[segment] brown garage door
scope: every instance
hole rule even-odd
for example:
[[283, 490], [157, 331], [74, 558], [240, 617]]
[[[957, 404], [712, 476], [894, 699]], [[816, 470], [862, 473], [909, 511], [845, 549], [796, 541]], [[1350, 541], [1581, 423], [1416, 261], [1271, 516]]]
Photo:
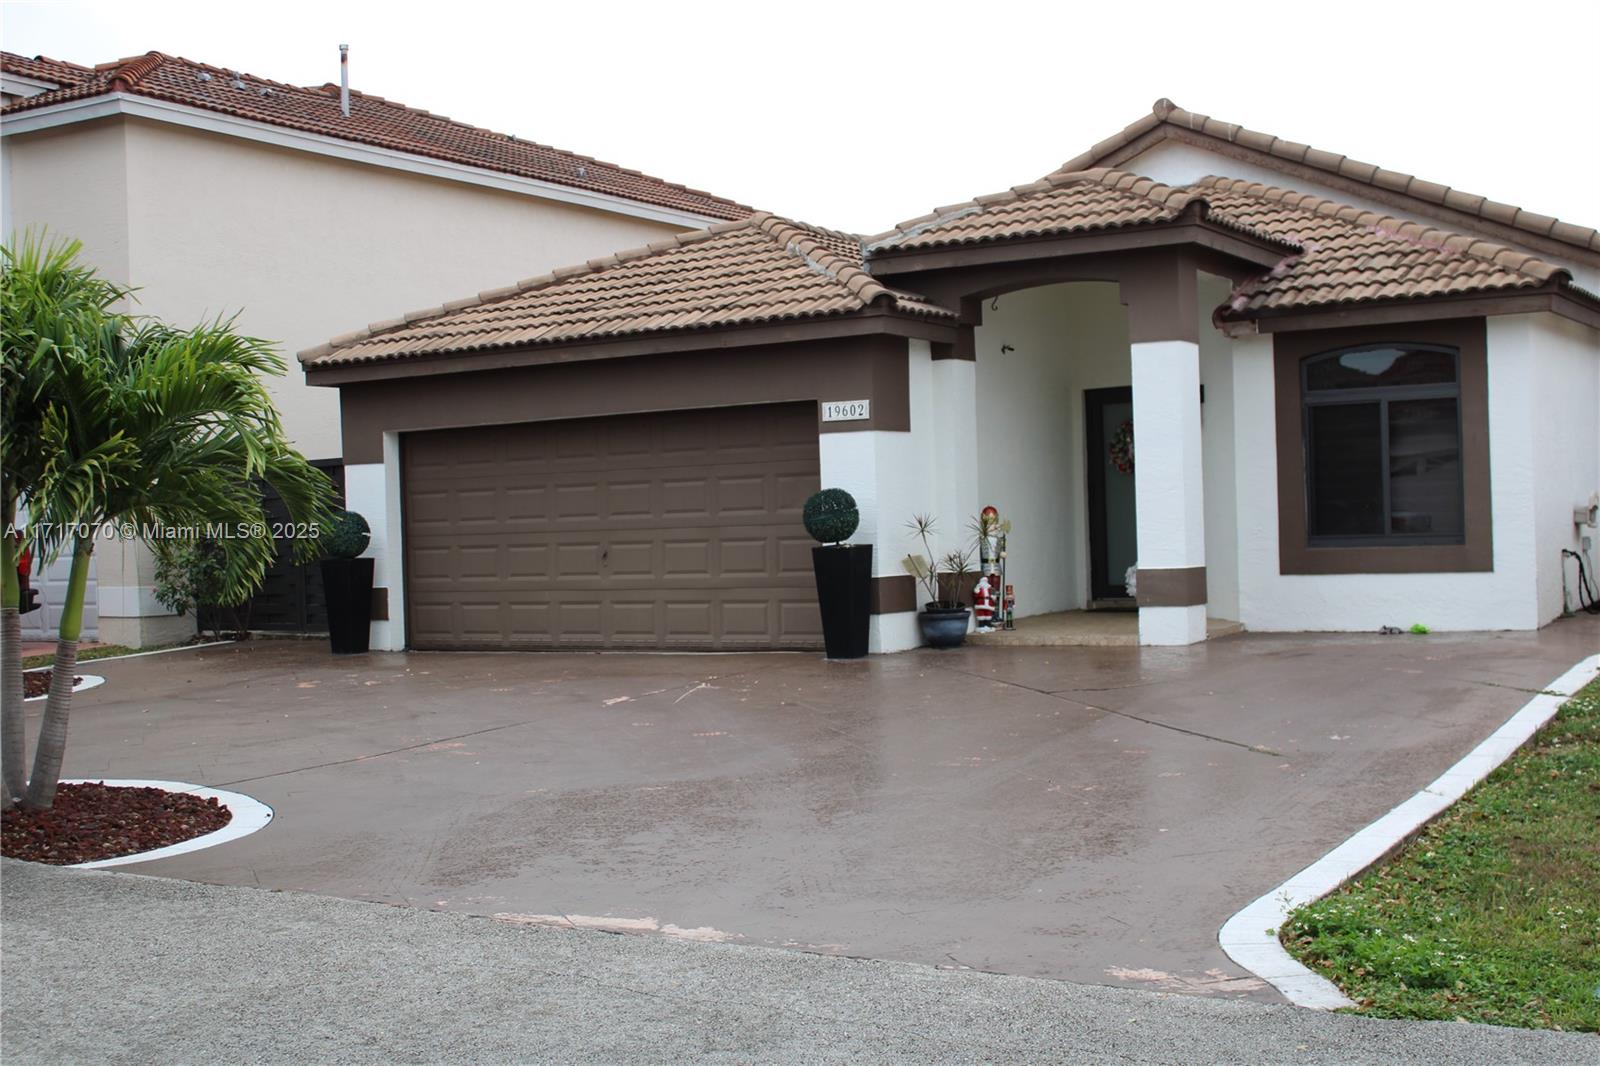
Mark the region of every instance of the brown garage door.
[[721, 409], [418, 433], [403, 437], [409, 644], [418, 648], [521, 647], [740, 649], [820, 647], [820, 623], [802, 505], [820, 481], [815, 408], [805, 404]]

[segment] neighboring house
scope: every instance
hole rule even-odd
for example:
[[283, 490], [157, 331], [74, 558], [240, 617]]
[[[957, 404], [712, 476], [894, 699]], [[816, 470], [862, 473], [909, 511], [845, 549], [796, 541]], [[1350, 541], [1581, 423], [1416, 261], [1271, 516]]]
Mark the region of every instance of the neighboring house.
[[[138, 289], [136, 310], [180, 325], [237, 313], [239, 328], [293, 352], [340, 330], [445, 292], [474, 291], [521, 275], [751, 213], [740, 204], [622, 168], [352, 91], [345, 112], [339, 85], [295, 87], [154, 52], [93, 67], [4, 53], [0, 65], [0, 182], [6, 236], [34, 228], [84, 241], [86, 259], [109, 278]], [[104, 543], [96, 551], [98, 626], [88, 636], [137, 645], [193, 634], [193, 620], [172, 617], [152, 597], [152, 556], [144, 545]], [[342, 447], [337, 396], [311, 388], [296, 368], [269, 385], [295, 446], [338, 478]], [[256, 607], [253, 624], [279, 628], [316, 628], [319, 590], [315, 569], [279, 565]], [[46, 575], [44, 613], [26, 616], [33, 627], [50, 624], [51, 583]]]
[[819, 628], [800, 504], [819, 484], [848, 488], [861, 504], [859, 541], [875, 545], [872, 648], [884, 652], [916, 646], [918, 595], [899, 560], [915, 547], [904, 526], [915, 512], [936, 514], [950, 549], [984, 503], [1011, 519], [1008, 567], [1023, 615], [1126, 601], [1125, 573], [1136, 565], [1140, 639], [1148, 645], [1203, 641], [1208, 614], [1261, 630], [1366, 630], [1423, 623], [1436, 629], [1535, 629], [1562, 613], [1564, 550], [1579, 551], [1600, 482], [1600, 233], [1183, 111], [1164, 99], [1142, 120], [1034, 184], [942, 209], [865, 240], [759, 214], [498, 289], [411, 312], [300, 353], [309, 383], [339, 390], [349, 500], [372, 520], [381, 612], [375, 647], [815, 648]]

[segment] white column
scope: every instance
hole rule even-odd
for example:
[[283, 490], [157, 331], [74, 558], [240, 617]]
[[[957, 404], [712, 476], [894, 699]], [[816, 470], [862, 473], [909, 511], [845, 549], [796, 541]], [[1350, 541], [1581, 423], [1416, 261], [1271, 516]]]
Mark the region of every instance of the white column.
[[[962, 487], [971, 479], [973, 444], [972, 362], [932, 361], [929, 342], [914, 339], [907, 343], [910, 431], [872, 430], [822, 433], [819, 444], [822, 486], [843, 488], [855, 496], [862, 521], [851, 542], [874, 545], [873, 577], [903, 576], [902, 560], [909, 552], [922, 550], [906, 529], [914, 514], [934, 513], [945, 536], [935, 548], [942, 551], [959, 545], [971, 512], [940, 509], [965, 507]], [[914, 610], [872, 616], [868, 649], [875, 653], [906, 650], [922, 644]], [[947, 460], [959, 469], [947, 472], [941, 465]]]
[[1171, 587], [1173, 575], [1152, 574], [1147, 587], [1145, 571], [1191, 571], [1205, 566], [1199, 346], [1191, 341], [1156, 341], [1131, 344], [1131, 362], [1135, 433], [1135, 451], [1140, 644], [1150, 645], [1187, 645], [1206, 639], [1206, 603], [1144, 606], [1148, 591], [1154, 592], [1158, 583]]
[[373, 650], [399, 651], [405, 648], [405, 613], [403, 536], [401, 520], [400, 461], [399, 433], [387, 432], [383, 434], [383, 463], [349, 464], [345, 469], [346, 508], [362, 515], [369, 522], [372, 540], [363, 556], [374, 558], [374, 587], [387, 589], [388, 619], [372, 622], [370, 645]]

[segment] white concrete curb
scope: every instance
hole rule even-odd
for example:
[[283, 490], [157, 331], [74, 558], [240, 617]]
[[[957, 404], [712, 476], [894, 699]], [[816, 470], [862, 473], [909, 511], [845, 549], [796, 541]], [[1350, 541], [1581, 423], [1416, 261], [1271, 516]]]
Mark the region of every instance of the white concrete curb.
[[[72, 691], [75, 694], [102, 686], [105, 682], [105, 678], [97, 675], [81, 674]], [[48, 699], [48, 694], [34, 697], [27, 697], [24, 702], [34, 702]]]
[[80, 662], [80, 666], [87, 662], [105, 662], [118, 661], [133, 658], [169, 654], [179, 652], [212, 648], [241, 642], [225, 640], [181, 645], [144, 651], [132, 652], [123, 655], [111, 656], [100, 656]]
[[1552, 682], [1492, 734], [1436, 780], [1275, 889], [1246, 906], [1227, 921], [1219, 932], [1219, 944], [1232, 960], [1272, 984], [1295, 1005], [1324, 1010], [1355, 1006], [1334, 984], [1293, 959], [1278, 940], [1277, 930], [1291, 910], [1323, 897], [1388, 854], [1400, 842], [1449, 807], [1508, 758], [1554, 716], [1559, 707], [1600, 673], [1600, 654], [1581, 661]]
[[252, 798], [239, 793], [178, 782], [155, 780], [96, 779], [65, 779], [63, 783], [96, 783], [114, 787], [155, 788], [171, 792], [191, 794], [203, 798], [215, 798], [232, 813], [231, 821], [222, 828], [186, 841], [149, 851], [96, 861], [74, 864], [71, 868], [96, 869], [156, 860], [215, 846], [255, 833], [269, 824], [275, 814], [270, 807]]

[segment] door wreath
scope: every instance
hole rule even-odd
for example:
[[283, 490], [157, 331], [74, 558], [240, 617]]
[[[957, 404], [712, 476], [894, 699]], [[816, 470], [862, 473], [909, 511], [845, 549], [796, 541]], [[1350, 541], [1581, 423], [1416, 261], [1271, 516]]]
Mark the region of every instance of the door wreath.
[[1129, 419], [1121, 424], [1110, 441], [1108, 450], [1111, 463], [1120, 474], [1132, 474], [1134, 469], [1133, 421]]

